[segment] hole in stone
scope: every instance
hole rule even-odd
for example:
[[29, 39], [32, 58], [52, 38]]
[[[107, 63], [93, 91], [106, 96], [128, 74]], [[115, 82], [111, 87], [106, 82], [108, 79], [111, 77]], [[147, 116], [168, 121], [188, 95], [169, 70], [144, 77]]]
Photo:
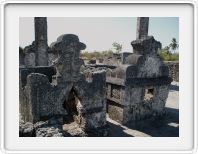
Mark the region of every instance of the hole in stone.
[[147, 101], [148, 101], [152, 99], [154, 94], [154, 88], [146, 88], [144, 94], [144, 100]]
[[80, 101], [74, 88], [72, 88], [69, 94], [68, 99], [63, 102], [63, 104], [64, 110], [65, 108], [68, 114], [64, 119], [65, 124], [66, 123], [70, 123], [75, 121], [75, 122], [79, 123], [78, 120], [78, 114], [79, 114], [77, 109], [77, 105], [79, 102]]

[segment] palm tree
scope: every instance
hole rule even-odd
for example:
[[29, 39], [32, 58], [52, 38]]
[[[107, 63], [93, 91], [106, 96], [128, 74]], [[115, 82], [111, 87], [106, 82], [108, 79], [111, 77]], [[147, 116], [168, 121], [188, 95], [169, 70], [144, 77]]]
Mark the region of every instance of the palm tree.
[[169, 47], [174, 51], [179, 47], [178, 42], [177, 43], [176, 38], [172, 38], [172, 42], [170, 43]]
[[169, 55], [170, 53], [170, 46], [166, 46], [165, 48], [164, 46], [164, 50], [166, 50]]

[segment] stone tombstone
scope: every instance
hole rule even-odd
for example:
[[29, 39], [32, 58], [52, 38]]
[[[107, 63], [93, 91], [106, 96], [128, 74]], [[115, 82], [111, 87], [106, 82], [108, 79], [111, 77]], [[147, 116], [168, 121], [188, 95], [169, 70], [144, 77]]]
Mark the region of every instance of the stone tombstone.
[[161, 46], [162, 46], [160, 42], [155, 40], [153, 36], [147, 36], [143, 39], [137, 39], [131, 42], [131, 44], [133, 48], [133, 53], [138, 54], [144, 55], [148, 54], [157, 53], [158, 48], [162, 49], [161, 48]]
[[147, 43], [142, 38], [142, 42], [135, 43], [136, 50], [144, 54], [138, 54], [134, 53], [126, 58], [126, 63], [123, 65], [121, 65], [112, 70], [108, 70], [107, 75], [106, 83], [107, 87], [107, 109], [109, 117], [114, 120], [118, 122], [123, 124], [132, 123], [139, 120], [143, 120], [147, 118], [158, 116], [163, 116], [165, 109], [165, 105], [169, 90], [169, 86], [172, 80], [168, 75], [169, 74], [167, 66], [163, 64], [160, 58], [155, 51], [156, 47], [155, 41], [153, 37], [146, 37], [149, 39]]
[[149, 22], [149, 17], [138, 17], [137, 20], [137, 28], [136, 39], [146, 38], [144, 37], [148, 36], [148, 32]]
[[48, 53], [47, 49], [48, 51], [47, 36], [47, 18], [45, 17], [36, 17], [34, 18], [35, 30], [35, 40], [36, 52], [36, 56], [35, 63], [36, 61], [36, 66], [47, 66], [48, 64]]
[[133, 53], [129, 52], [124, 52], [122, 53], [121, 54], [121, 60], [122, 64], [126, 64], [126, 58]]
[[57, 81], [58, 82], [73, 81], [77, 81], [79, 77], [79, 73], [81, 64], [80, 55], [80, 50], [82, 50], [86, 48], [86, 45], [80, 42], [79, 41], [78, 37], [75, 35], [69, 34], [59, 36], [56, 42], [54, 42], [51, 48], [55, 51], [58, 56], [56, 57], [58, 57], [53, 63], [57, 71], [56, 77]]
[[24, 62], [26, 67], [34, 67], [35, 65], [35, 54], [31, 52], [26, 54], [25, 53], [25, 57]]
[[24, 58], [24, 63], [25, 67], [35, 67], [36, 64], [35, 63], [36, 56], [35, 55], [35, 41], [33, 41], [31, 45], [25, 47], [24, 50], [24, 55], [25, 53]]
[[[80, 51], [86, 48], [85, 44], [81, 43], [76, 35], [70, 34], [65, 34], [57, 38], [56, 42], [52, 43], [51, 48], [54, 53], [55, 51], [56, 58], [53, 62], [53, 66], [48, 68], [55, 67], [56, 71], [56, 75], [53, 76], [47, 72], [43, 70], [43, 72], [37, 70], [41, 67], [36, 67], [33, 73], [28, 67], [26, 73], [21, 71], [20, 80], [21, 84], [20, 93], [20, 107], [21, 115], [23, 120], [32, 122], [34, 123], [54, 117], [66, 117], [73, 121], [84, 131], [88, 134], [92, 134], [98, 136], [106, 134], [106, 74], [105, 70], [95, 69], [88, 67], [83, 70], [79, 68], [84, 64], [80, 58]], [[49, 76], [52, 76], [52, 80], [50, 83]]]
[[108, 70], [107, 75], [106, 83], [107, 87], [107, 110], [110, 118], [115, 120], [123, 124], [131, 123], [151, 117], [162, 116], [165, 112], [165, 106], [166, 100], [168, 96], [170, 83], [173, 81], [169, 76], [169, 71], [168, 66], [165, 65], [157, 53], [158, 48], [161, 48], [161, 43], [155, 40], [153, 36], [148, 36], [148, 24], [149, 18], [143, 17], [137, 18], [137, 39], [131, 42], [133, 49], [133, 53], [125, 57], [125, 60], [122, 60], [122, 65], [118, 66], [113, 70]]

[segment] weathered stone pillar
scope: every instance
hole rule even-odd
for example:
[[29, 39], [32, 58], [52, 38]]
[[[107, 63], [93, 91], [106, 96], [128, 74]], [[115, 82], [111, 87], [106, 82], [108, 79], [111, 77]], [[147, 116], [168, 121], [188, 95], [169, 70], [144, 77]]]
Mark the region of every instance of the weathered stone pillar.
[[148, 35], [149, 20], [149, 17], [138, 17], [137, 20], [137, 28], [136, 35], [136, 39], [141, 39], [147, 37]]
[[48, 55], [47, 51], [48, 47], [47, 40], [47, 18], [45, 17], [36, 17], [34, 18], [35, 28], [35, 37], [36, 53], [36, 62], [35, 60], [36, 66], [47, 66], [48, 64]]
[[137, 44], [140, 44], [144, 42], [144, 43], [148, 44], [148, 46], [146, 47], [149, 52], [151, 51], [150, 48], [150, 46], [149, 45], [152, 44], [148, 42], [151, 40], [149, 36], [148, 35], [149, 18], [150, 17], [137, 17], [137, 27], [136, 36], [136, 40], [135, 40], [136, 44], [134, 44], [134, 42], [133, 40], [131, 44], [133, 47], [133, 53], [138, 54], [144, 54], [145, 52], [145, 50], [143, 53], [143, 49], [144, 50], [146, 49], [142, 48], [144, 46], [139, 45], [135, 45]]

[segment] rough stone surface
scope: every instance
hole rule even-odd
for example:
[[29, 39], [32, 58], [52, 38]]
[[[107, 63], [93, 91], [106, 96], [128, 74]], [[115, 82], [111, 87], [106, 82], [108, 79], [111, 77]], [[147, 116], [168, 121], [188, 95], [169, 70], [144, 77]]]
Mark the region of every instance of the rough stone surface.
[[88, 64], [96, 64], [96, 60], [94, 59], [90, 59], [92, 60], [89, 60]]
[[121, 63], [121, 55], [119, 54], [114, 53], [111, 57], [105, 57], [103, 61], [104, 66], [105, 65], [114, 66], [119, 66]]
[[168, 67], [164, 65], [160, 59], [159, 56], [151, 52], [151, 54], [140, 55], [134, 54], [130, 55], [128, 61], [130, 60], [131, 65], [126, 65], [120, 66], [113, 70], [107, 73], [107, 108], [110, 118], [124, 124], [128, 123], [131, 121], [136, 121], [147, 118], [152, 116], [156, 116], [163, 115], [166, 99], [168, 95], [168, 88], [171, 80], [168, 76], [168, 71], [162, 73], [162, 67]]
[[62, 128], [62, 121], [59, 121], [61, 120], [56, 118], [52, 118], [46, 121], [40, 121], [34, 124], [29, 122], [27, 122], [25, 123], [24, 121], [20, 120], [19, 131], [19, 136], [22, 137], [61, 137], [65, 136], [65, 133]]
[[169, 75], [173, 80], [174, 81], [179, 82], [179, 62], [177, 61], [175, 62], [165, 62], [167, 65], [169, 69]]
[[36, 17], [34, 18], [35, 26], [35, 37], [36, 53], [36, 58], [35, 60], [36, 66], [48, 66], [48, 52], [47, 35], [47, 18], [45, 17]]
[[149, 54], [156, 53], [158, 48], [161, 48], [161, 43], [155, 40], [153, 36], [148, 36], [146, 37], [132, 41], [131, 44], [133, 48], [133, 53], [145, 55], [145, 54]]
[[40, 121], [34, 124], [35, 133], [35, 137], [64, 137], [64, 133], [65, 134], [62, 127], [62, 118], [52, 118], [47, 121]]
[[136, 39], [139, 39], [147, 37], [148, 33], [149, 21], [149, 17], [138, 17], [137, 20], [137, 28], [136, 35]]
[[121, 62], [122, 64], [126, 64], [127, 63], [126, 60], [127, 57], [133, 53], [130, 52], [125, 52], [121, 53]]
[[61, 80], [64, 82], [66, 81], [71, 82], [76, 80], [76, 82], [79, 78], [80, 77], [79, 72], [81, 64], [81, 61], [79, 57], [80, 55], [80, 50], [81, 50], [85, 49], [86, 45], [80, 42], [77, 36], [71, 34], [67, 34], [59, 37], [52, 47], [53, 50], [57, 52], [59, 58], [58, 58], [54, 61], [54, 65], [57, 71], [56, 78], [57, 81]]
[[[157, 53], [157, 49], [161, 47], [161, 43], [157, 41], [151, 36], [145, 36], [140, 39], [133, 41], [132, 44], [135, 53], [131, 53], [127, 55], [122, 55], [122, 64], [117, 65], [113, 68], [108, 67], [106, 75], [107, 101], [107, 110], [109, 117], [118, 122], [124, 124], [141, 120], [151, 117], [160, 116], [164, 114], [165, 103], [168, 96], [168, 89], [170, 84], [172, 80], [169, 75], [169, 70], [168, 65], [164, 64]], [[100, 67], [100, 65], [96, 65], [95, 67]], [[106, 67], [111, 65], [102, 65]]]
[[45, 17], [35, 17], [34, 20], [35, 37], [35, 41], [33, 41], [31, 45], [26, 46], [24, 50], [24, 57], [21, 57], [20, 55], [20, 64], [24, 64], [25, 67], [30, 68], [28, 67], [43, 66], [51, 66], [52, 64], [53, 59], [54, 61], [55, 56], [52, 50], [48, 47], [47, 38], [47, 18]]
[[38, 73], [43, 74], [47, 76], [50, 82], [52, 82], [52, 78], [56, 73], [56, 71], [54, 67], [50, 67], [46, 66], [47, 67], [40, 67], [24, 68], [20, 67], [19, 69], [20, 81], [23, 88], [27, 83], [27, 76], [32, 73]]
[[165, 103], [168, 96], [169, 86], [172, 80], [169, 76], [169, 71], [168, 66], [163, 63], [157, 53], [157, 49], [161, 47], [161, 43], [157, 41], [151, 36], [147, 36], [148, 32], [148, 18], [138, 18], [137, 39], [131, 43], [133, 48], [134, 53], [124, 57], [122, 61], [123, 64], [118, 66], [114, 69], [107, 69], [107, 81], [106, 79], [107, 86], [107, 110], [110, 118], [120, 123], [124, 124], [141, 120], [149, 117], [160, 116], [164, 114]]
[[35, 133], [33, 124], [29, 122], [25, 123], [23, 122], [25, 121], [20, 120], [19, 125], [19, 136], [22, 137], [31, 137], [35, 136]]
[[71, 137], [86, 137], [87, 136], [83, 130], [81, 130], [83, 129], [79, 127], [78, 123], [74, 122], [67, 124], [65, 124], [63, 125], [63, 129], [66, 133], [67, 131], [66, 136]]
[[[105, 70], [86, 68], [80, 72], [80, 69], [82, 62], [80, 58], [79, 59], [80, 50], [85, 49], [85, 45], [81, 43], [76, 35], [71, 34], [67, 34], [59, 37], [55, 43], [51, 47], [56, 53], [58, 58], [53, 63], [56, 70], [56, 74], [52, 78], [52, 83], [49, 82], [49, 77], [43, 74], [39, 73], [35, 73], [26, 74], [27, 78], [27, 81], [25, 86], [21, 88], [20, 101], [20, 110], [23, 111], [22, 118], [25, 120], [35, 123], [39, 121], [46, 120], [52, 117], [63, 117], [67, 118], [72, 117], [69, 119], [76, 122], [81, 129], [89, 134], [100, 132], [100, 127], [102, 131], [106, 124], [106, 89], [105, 85], [106, 79]], [[45, 135], [49, 133], [46, 128], [41, 128], [37, 134], [40, 132]], [[55, 128], [50, 130], [58, 133]]]
[[[135, 123], [150, 117], [155, 117], [162, 116], [165, 112], [165, 104], [168, 96], [169, 86], [172, 80], [169, 73], [170, 68], [162, 62], [157, 53], [157, 49], [161, 47], [161, 43], [155, 40], [153, 36], [148, 36], [148, 17], [138, 18], [137, 39], [131, 43], [133, 48], [134, 53], [116, 54], [109, 58], [105, 58], [102, 64], [93, 64], [85, 65], [80, 56], [80, 51], [86, 48], [85, 44], [81, 43], [76, 35], [70, 34], [61, 35], [48, 49], [47, 42], [47, 27], [46, 18], [35, 18], [35, 42], [30, 46], [26, 47], [25, 64], [26, 68], [20, 68], [20, 80], [19, 84], [20, 96], [20, 112], [21, 116], [19, 136], [57, 137], [68, 136], [108, 136], [108, 131], [106, 119], [106, 112], [110, 118], [122, 124]], [[37, 67], [41, 65], [46, 65], [47, 62], [51, 67]], [[40, 27], [36, 27], [40, 24]]]
[[[51, 66], [53, 65], [53, 61], [56, 59], [54, 54], [50, 52], [48, 54], [48, 65]], [[49, 50], [50, 50], [50, 49], [49, 48]]]
[[43, 128], [38, 128], [36, 131], [36, 137], [64, 137], [62, 131], [61, 133], [60, 129], [53, 126], [49, 127]]
[[24, 63], [26, 67], [34, 67], [36, 65], [35, 62], [35, 42], [32, 42], [32, 44], [24, 48], [25, 55], [24, 59]]

